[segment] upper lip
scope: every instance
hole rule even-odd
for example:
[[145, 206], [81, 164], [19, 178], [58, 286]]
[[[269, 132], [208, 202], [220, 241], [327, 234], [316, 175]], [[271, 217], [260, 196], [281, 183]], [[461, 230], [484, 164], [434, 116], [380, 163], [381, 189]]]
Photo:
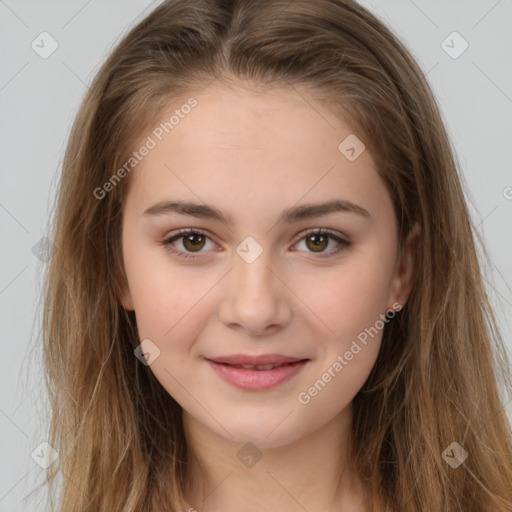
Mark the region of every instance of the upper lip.
[[291, 357], [278, 354], [249, 355], [245, 354], [235, 354], [233, 355], [229, 355], [207, 358], [205, 359], [218, 363], [223, 363], [231, 365], [251, 365], [253, 366], [271, 364], [277, 365], [305, 360], [307, 358]]

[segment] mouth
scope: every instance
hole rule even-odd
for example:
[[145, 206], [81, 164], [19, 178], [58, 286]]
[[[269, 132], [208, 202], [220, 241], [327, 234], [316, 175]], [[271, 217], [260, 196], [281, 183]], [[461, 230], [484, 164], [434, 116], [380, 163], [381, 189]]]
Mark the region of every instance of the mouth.
[[[292, 358], [274, 355], [274, 356], [260, 356], [260, 361], [253, 361], [258, 358], [252, 358], [253, 362], [248, 362], [248, 357], [233, 356], [229, 359], [236, 362], [226, 362], [226, 358], [205, 359], [214, 372], [225, 381], [241, 389], [257, 391], [273, 388], [283, 383], [299, 373], [306, 365], [311, 360], [307, 359]], [[265, 358], [268, 360], [261, 363], [261, 358]], [[273, 357], [274, 361], [267, 361]]]
[[293, 363], [306, 359], [304, 358], [296, 357], [279, 354], [264, 354], [260, 355], [240, 354], [235, 354], [231, 355], [227, 355], [205, 358], [217, 363], [227, 364], [233, 366], [252, 367], [270, 365], [276, 366], [288, 363]]
[[285, 366], [290, 366], [307, 360], [299, 360], [295, 362], [287, 363], [275, 364], [253, 365], [230, 364], [214, 361], [212, 360], [211, 362], [222, 365], [231, 367], [232, 368], [242, 368], [247, 370], [266, 371]]

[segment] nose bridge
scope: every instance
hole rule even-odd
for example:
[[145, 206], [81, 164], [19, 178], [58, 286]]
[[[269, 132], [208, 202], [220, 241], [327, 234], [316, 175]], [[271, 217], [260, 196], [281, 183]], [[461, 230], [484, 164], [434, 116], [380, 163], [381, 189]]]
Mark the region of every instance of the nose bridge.
[[269, 268], [271, 265], [270, 250], [255, 246], [255, 242], [251, 241], [246, 241], [241, 243], [237, 249], [237, 254], [235, 258], [234, 265], [235, 266], [232, 278], [233, 282], [233, 291], [237, 301], [241, 301], [249, 305], [257, 301], [260, 305], [260, 309], [264, 303], [276, 302], [275, 278]]
[[254, 333], [260, 332], [271, 326], [284, 323], [289, 319], [290, 312], [284, 287], [274, 274], [276, 270], [272, 270], [271, 251], [264, 248], [253, 239], [247, 237], [237, 248], [233, 263], [234, 268], [230, 275], [228, 283], [228, 289], [224, 295], [223, 305], [221, 312], [222, 320], [229, 325], [236, 325]]
[[233, 280], [234, 278], [238, 293], [247, 292], [252, 296], [256, 296], [260, 294], [266, 295], [268, 294], [273, 295], [271, 289], [273, 285], [271, 277], [273, 275], [269, 268], [271, 264], [270, 259], [270, 251], [265, 251], [253, 259], [245, 259], [239, 252], [239, 248], [235, 259], [234, 266], [235, 266]]

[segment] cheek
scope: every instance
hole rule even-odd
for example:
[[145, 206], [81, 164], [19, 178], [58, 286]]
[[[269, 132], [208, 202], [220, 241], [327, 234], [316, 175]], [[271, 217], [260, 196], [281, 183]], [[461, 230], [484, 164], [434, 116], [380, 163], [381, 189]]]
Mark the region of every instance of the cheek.
[[350, 403], [366, 381], [375, 363], [380, 349], [382, 337], [387, 322], [380, 317], [385, 313], [389, 289], [389, 277], [382, 265], [365, 265], [360, 269], [351, 266], [346, 272], [338, 270], [324, 280], [329, 284], [323, 287], [321, 292], [311, 295], [308, 304], [321, 320], [316, 330], [315, 343], [320, 363], [301, 389], [303, 399], [307, 398], [310, 404], [305, 407], [303, 414], [311, 414], [314, 409], [319, 421], [326, 421]]
[[192, 342], [195, 338], [194, 331], [199, 330], [203, 318], [209, 314], [204, 310], [208, 302], [203, 300], [216, 282], [212, 279], [190, 269], [180, 268], [171, 264], [164, 248], [144, 249], [140, 247], [131, 247], [128, 242], [126, 249], [125, 265], [140, 338], [150, 338], [162, 349], [172, 346], [177, 346]]
[[140, 287], [134, 287], [134, 293], [136, 294], [135, 307], [138, 329], [141, 336], [148, 337], [155, 340], [162, 350], [175, 350], [181, 347], [191, 345], [211, 314], [211, 309], [208, 305], [208, 301], [204, 299], [209, 287], [205, 285], [204, 279], [185, 279], [181, 276], [173, 276], [167, 283], [164, 275], [150, 276], [140, 282]]
[[[314, 280], [307, 276], [301, 278], [302, 285], [298, 288], [298, 294], [302, 297], [306, 297], [305, 302], [321, 321], [318, 325], [323, 325], [322, 331], [326, 334], [324, 339], [333, 341], [340, 348], [356, 336], [366, 328], [372, 327], [386, 310], [390, 290], [391, 274], [391, 265], [384, 260], [375, 258], [353, 258], [327, 272], [323, 272], [321, 280]], [[311, 286], [312, 282], [318, 283], [313, 290]]]
[[[311, 284], [311, 279], [303, 278], [301, 292], [302, 296], [307, 297], [307, 304], [321, 321], [315, 322], [316, 328], [315, 344], [318, 350], [317, 354], [323, 363], [307, 384], [321, 410], [336, 410], [350, 402], [363, 385], [375, 363], [380, 348], [383, 332], [387, 323], [381, 317], [386, 311], [392, 271], [392, 255], [388, 259], [384, 254], [372, 256], [369, 250], [369, 256], [348, 259], [331, 272], [324, 274], [321, 282], [326, 284], [315, 287], [315, 293], [306, 293]], [[327, 382], [325, 390], [318, 392], [324, 384], [317, 381]]]

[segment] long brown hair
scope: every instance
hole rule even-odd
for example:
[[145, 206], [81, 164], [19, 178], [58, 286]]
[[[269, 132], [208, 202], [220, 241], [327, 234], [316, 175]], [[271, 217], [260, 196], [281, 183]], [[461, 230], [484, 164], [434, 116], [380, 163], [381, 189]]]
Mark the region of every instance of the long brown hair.
[[[394, 33], [372, 14], [352, 0], [165, 0], [123, 38], [97, 73], [76, 117], [65, 154], [51, 237], [56, 247], [47, 268], [44, 293], [43, 339], [46, 374], [52, 412], [49, 443], [59, 451], [59, 460], [47, 469], [52, 509], [61, 512], [136, 512], [184, 509], [183, 488], [188, 450], [181, 422], [181, 408], [133, 353], [139, 342], [134, 313], [123, 309], [120, 298], [125, 280], [120, 239], [123, 206], [130, 175], [116, 181], [100, 199], [96, 192], [125, 164], [136, 142], [157, 123], [164, 108], [181, 98], [206, 87], [213, 80], [259, 86], [303, 88], [329, 109], [342, 115], [370, 150], [393, 201], [401, 245], [417, 221], [421, 229], [414, 253], [416, 274], [412, 293], [402, 312], [386, 326], [378, 359], [365, 385], [355, 397], [350, 458], [370, 493], [369, 508], [378, 511], [443, 512], [512, 510], [512, 459], [511, 430], [499, 389], [512, 390], [507, 358], [487, 296], [458, 168], [438, 107], [423, 72]], [[455, 470], [442, 454], [453, 456], [453, 443], [458, 443], [469, 455]]]

